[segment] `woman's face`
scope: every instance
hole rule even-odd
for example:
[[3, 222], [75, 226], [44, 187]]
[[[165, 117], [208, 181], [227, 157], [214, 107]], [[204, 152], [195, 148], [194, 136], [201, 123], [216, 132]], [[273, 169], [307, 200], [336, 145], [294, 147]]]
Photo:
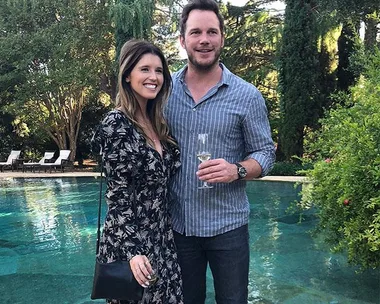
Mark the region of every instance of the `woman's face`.
[[153, 54], [147, 53], [142, 56], [140, 60], [136, 65], [131, 72], [129, 76], [127, 76], [126, 81], [129, 82], [134, 93], [139, 102], [145, 102], [150, 99], [154, 99], [160, 91], [162, 87], [164, 81], [163, 70], [163, 65], [161, 60], [158, 56]]

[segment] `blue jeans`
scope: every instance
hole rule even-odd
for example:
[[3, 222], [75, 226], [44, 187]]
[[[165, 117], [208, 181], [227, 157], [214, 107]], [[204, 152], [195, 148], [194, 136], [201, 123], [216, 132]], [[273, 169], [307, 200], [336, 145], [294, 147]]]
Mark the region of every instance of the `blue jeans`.
[[215, 296], [217, 304], [247, 304], [248, 290], [249, 254], [249, 243], [248, 224], [234, 230], [212, 237], [201, 237], [187, 236], [174, 232], [174, 237], [178, 252], [179, 261], [182, 273], [185, 304], [201, 304], [205, 302], [206, 296], [206, 277], [207, 263], [209, 263], [214, 280]]

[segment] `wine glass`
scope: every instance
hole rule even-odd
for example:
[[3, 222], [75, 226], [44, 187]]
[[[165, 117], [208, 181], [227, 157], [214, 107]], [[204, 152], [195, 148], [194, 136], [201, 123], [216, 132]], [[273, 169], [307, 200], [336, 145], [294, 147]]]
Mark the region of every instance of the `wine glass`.
[[[201, 133], [203, 134], [198, 134], [198, 135], [197, 156], [198, 160], [202, 162], [209, 160], [211, 157], [211, 153], [209, 149], [210, 149], [208, 141], [208, 134], [206, 133]], [[206, 183], [208, 182], [203, 182], [202, 186], [198, 187], [198, 189], [201, 189], [214, 188]]]
[[159, 278], [158, 275], [157, 263], [156, 262], [153, 258], [152, 256], [149, 260], [149, 262], [153, 271], [153, 274], [150, 274], [150, 277], [152, 277], [148, 280], [149, 284], [148, 286], [150, 287], [155, 285], [157, 282]]

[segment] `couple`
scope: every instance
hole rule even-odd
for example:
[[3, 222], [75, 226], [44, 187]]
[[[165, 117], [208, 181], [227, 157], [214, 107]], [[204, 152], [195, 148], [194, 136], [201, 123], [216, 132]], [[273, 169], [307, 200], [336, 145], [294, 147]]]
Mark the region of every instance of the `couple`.
[[[104, 262], [111, 262], [119, 258], [129, 260], [134, 276], [145, 289], [143, 299], [138, 303], [204, 303], [206, 295], [206, 270], [208, 262], [213, 275], [217, 303], [247, 303], [247, 295], [249, 260], [248, 223], [249, 204], [245, 191], [245, 179], [262, 176], [268, 172], [274, 161], [274, 149], [264, 100], [256, 88], [231, 73], [219, 60], [224, 41], [223, 22], [217, 3], [213, 0], [196, 0], [188, 3], [183, 10], [180, 23], [180, 42], [188, 55], [188, 64], [171, 78], [167, 64], [161, 50], [148, 42], [133, 40], [126, 43], [121, 50], [119, 61], [118, 91], [116, 109], [108, 113], [93, 139], [93, 146], [102, 149], [107, 179], [106, 197], [108, 208], [98, 258]], [[211, 133], [213, 159], [200, 164], [196, 158], [197, 133]], [[197, 190], [199, 180], [213, 184], [213, 189]], [[135, 303], [128, 301], [118, 301], [110, 299], [107, 303]], [[153, 285], [150, 281], [156, 275], [158, 279]], [[164, 120], [163, 108], [168, 96]], [[137, 208], [131, 207], [135, 199]], [[169, 95], [173, 80], [173, 90]]]

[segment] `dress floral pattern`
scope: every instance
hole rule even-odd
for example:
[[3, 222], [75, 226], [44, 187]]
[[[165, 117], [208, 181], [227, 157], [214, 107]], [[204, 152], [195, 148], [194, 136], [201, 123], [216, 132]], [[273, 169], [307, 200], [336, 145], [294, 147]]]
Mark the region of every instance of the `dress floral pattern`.
[[169, 179], [180, 167], [180, 151], [175, 145], [166, 143], [162, 145], [162, 156], [148, 144], [143, 136], [133, 125], [123, 112], [115, 110], [108, 113], [108, 114], [94, 135], [92, 142], [93, 151], [102, 151], [107, 181], [106, 200], [108, 207], [100, 244], [98, 259], [103, 262], [111, 262], [118, 259], [129, 260], [136, 255], [146, 255], [150, 261], [158, 277], [157, 283], [145, 289], [143, 299], [139, 301], [125, 301], [107, 300], [107, 303], [129, 304], [136, 303], [142, 304], [149, 303], [173, 303], [177, 304], [183, 303], [182, 284], [169, 213], [167, 186]]

